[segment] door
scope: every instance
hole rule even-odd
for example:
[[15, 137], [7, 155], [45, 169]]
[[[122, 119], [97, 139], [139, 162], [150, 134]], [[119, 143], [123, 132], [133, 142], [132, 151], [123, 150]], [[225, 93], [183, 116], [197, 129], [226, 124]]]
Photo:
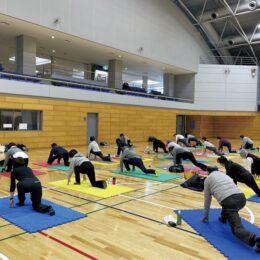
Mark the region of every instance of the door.
[[89, 141], [91, 136], [95, 136], [97, 143], [98, 141], [98, 114], [96, 113], [88, 113], [87, 116], [87, 144], [89, 144]]
[[181, 134], [184, 135], [186, 130], [186, 116], [184, 115], [177, 115], [176, 118], [176, 132], [177, 134]]

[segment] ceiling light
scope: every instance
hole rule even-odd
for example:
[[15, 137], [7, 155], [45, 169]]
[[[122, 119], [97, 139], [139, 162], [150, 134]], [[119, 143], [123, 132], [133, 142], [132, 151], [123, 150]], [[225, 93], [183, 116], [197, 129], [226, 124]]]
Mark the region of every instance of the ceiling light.
[[52, 50], [52, 53], [55, 53], [55, 50]]
[[55, 39], [55, 36], [53, 35], [52, 34], [51, 39]]
[[122, 58], [122, 56], [120, 55], [118, 55], [118, 58]]

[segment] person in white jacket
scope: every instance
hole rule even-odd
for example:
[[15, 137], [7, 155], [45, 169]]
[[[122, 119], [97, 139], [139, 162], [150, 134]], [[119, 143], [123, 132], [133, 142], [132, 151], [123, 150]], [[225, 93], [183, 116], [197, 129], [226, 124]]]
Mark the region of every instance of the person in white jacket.
[[106, 156], [104, 156], [100, 148], [99, 147], [98, 143], [96, 141], [94, 136], [91, 136], [90, 139], [90, 143], [88, 147], [88, 150], [87, 157], [90, 159], [91, 154], [95, 154], [93, 155], [98, 156], [104, 161], [111, 161], [110, 154], [109, 154]]

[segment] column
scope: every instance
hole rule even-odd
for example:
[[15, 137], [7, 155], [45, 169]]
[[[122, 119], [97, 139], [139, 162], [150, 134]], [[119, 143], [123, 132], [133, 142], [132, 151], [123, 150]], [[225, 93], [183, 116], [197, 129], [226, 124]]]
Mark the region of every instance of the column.
[[92, 64], [84, 64], [84, 79], [89, 80], [94, 80], [95, 78], [95, 66]]
[[163, 83], [164, 91], [164, 95], [172, 97], [174, 96], [174, 75], [170, 73], [165, 73], [163, 76]]
[[120, 60], [109, 60], [108, 77], [108, 87], [111, 88], [115, 88], [119, 89], [122, 88], [122, 61]]
[[146, 91], [147, 93], [148, 91], [148, 76], [147, 75], [143, 75], [142, 78], [142, 89], [143, 87]]
[[24, 35], [21, 35], [17, 37], [17, 43], [16, 60], [16, 64], [17, 72], [22, 74], [35, 75], [36, 67], [36, 40], [32, 37]]
[[9, 71], [11, 70], [10, 68], [9, 59], [9, 55], [10, 51], [9, 50], [9, 46], [2, 46], [1, 49], [2, 47], [1, 51], [1, 55], [0, 64], [2, 65], [2, 69], [5, 71]]

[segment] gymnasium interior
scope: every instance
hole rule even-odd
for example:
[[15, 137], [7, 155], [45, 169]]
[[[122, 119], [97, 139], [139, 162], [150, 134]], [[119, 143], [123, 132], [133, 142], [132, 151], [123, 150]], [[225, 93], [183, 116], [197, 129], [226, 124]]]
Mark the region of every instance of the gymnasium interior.
[[[260, 164], [254, 168], [260, 158], [260, 0], [73, 0], [0, 0], [0, 209], [0, 260], [45, 259], [150, 259], [260, 259], [260, 197], [246, 183], [233, 181], [224, 166], [218, 161], [221, 155], [240, 166], [251, 181], [260, 186]], [[217, 175], [223, 177], [241, 197], [245, 198], [244, 206], [235, 208], [239, 225], [252, 233], [249, 242], [237, 235], [237, 231], [227, 216], [227, 223], [222, 223], [219, 219], [225, 213], [223, 201], [219, 202], [217, 193], [209, 190], [209, 177]], [[41, 201], [53, 209], [45, 214], [38, 213], [32, 205], [32, 191], [25, 191], [26, 201], [20, 205], [21, 199], [18, 195], [19, 185], [22, 181], [14, 177], [16, 157], [10, 156], [7, 150], [22, 144], [21, 152], [29, 162], [28, 167], [41, 187]], [[69, 158], [70, 166], [64, 165], [65, 159], [49, 162], [51, 145], [64, 148], [69, 156], [74, 149], [94, 171], [96, 180], [105, 184], [104, 188], [94, 187], [87, 172], [80, 172], [80, 184], [76, 179], [73, 156]], [[129, 158], [123, 157], [126, 151], [143, 163], [144, 167], [154, 174], [144, 173], [138, 166], [128, 171], [125, 161], [132, 162]], [[89, 152], [90, 140], [93, 136], [102, 153], [111, 159], [106, 161]], [[177, 160], [177, 149], [204, 165], [206, 170], [196, 167], [190, 159]], [[200, 191], [184, 185], [195, 176], [203, 181], [203, 187]], [[161, 140], [168, 152], [155, 149], [152, 138]], [[212, 197], [208, 218], [203, 219], [206, 207], [206, 193]], [[222, 148], [217, 136], [232, 145], [232, 151]], [[186, 134], [193, 136], [200, 142], [186, 145]], [[182, 165], [184, 170], [171, 172], [171, 166]], [[248, 138], [251, 147], [244, 146], [244, 137]], [[178, 134], [184, 139], [185, 145], [177, 140]], [[130, 142], [121, 144], [121, 135]], [[9, 172], [6, 164], [14, 160]], [[179, 144], [170, 148], [171, 142]], [[212, 149], [207, 150], [207, 141]], [[10, 187], [15, 184], [15, 192]]]

